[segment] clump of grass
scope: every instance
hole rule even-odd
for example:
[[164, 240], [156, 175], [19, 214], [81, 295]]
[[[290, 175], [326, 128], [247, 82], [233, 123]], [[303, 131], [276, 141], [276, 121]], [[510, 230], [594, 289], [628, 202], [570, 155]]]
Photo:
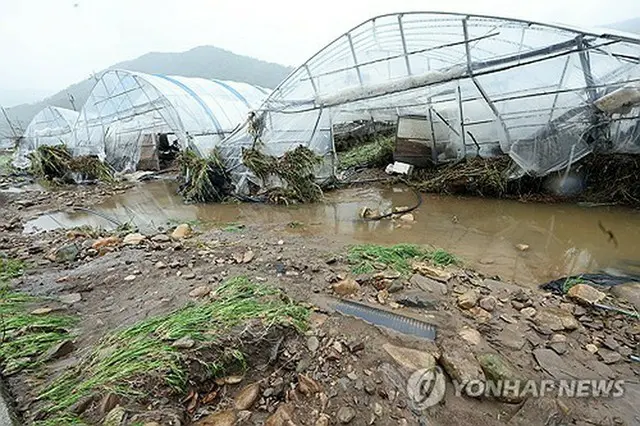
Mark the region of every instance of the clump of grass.
[[13, 170], [12, 163], [11, 165], [12, 157], [9, 155], [0, 155], [0, 175], [9, 175]]
[[584, 284], [587, 282], [581, 277], [570, 277], [565, 280], [565, 281], [562, 286], [562, 290], [565, 295], [570, 289], [576, 285], [580, 284]]
[[[266, 285], [255, 284], [244, 277], [237, 277], [227, 281], [218, 288], [212, 300], [199, 304], [189, 305], [170, 314], [149, 319], [111, 334], [103, 339], [91, 353], [75, 368], [57, 379], [45, 389], [39, 398], [47, 403], [46, 412], [53, 416], [67, 415], [70, 407], [81, 398], [106, 392], [112, 392], [133, 400], [149, 396], [143, 389], [145, 383], [160, 384], [177, 393], [184, 393], [188, 379], [187, 354], [173, 347], [172, 342], [187, 336], [196, 341], [202, 347], [211, 346], [233, 327], [249, 321], [259, 320], [266, 329], [277, 324], [289, 325], [301, 330], [305, 328], [309, 310], [286, 299], [278, 290]], [[230, 363], [243, 365], [245, 361], [242, 352], [235, 348], [227, 348], [214, 360], [207, 363], [211, 375], [220, 374]], [[198, 361], [203, 362], [203, 356]]]
[[231, 180], [218, 152], [214, 150], [209, 156], [205, 158], [201, 157], [192, 150], [186, 149], [180, 153], [177, 160], [180, 168], [180, 180], [181, 182], [179, 190], [184, 199], [190, 202], [221, 202], [231, 193]]
[[31, 162], [29, 172], [38, 179], [51, 180], [58, 178], [63, 178], [69, 171], [69, 165], [72, 159], [72, 154], [64, 144], [50, 146], [44, 145], [39, 147], [28, 155]]
[[369, 143], [362, 145], [356, 146], [345, 152], [339, 153], [339, 163], [341, 168], [346, 169], [359, 166], [362, 167], [380, 167], [388, 164], [393, 161], [394, 140], [392, 137], [380, 137]]
[[245, 225], [240, 223], [233, 222], [231, 223], [225, 224], [221, 229], [226, 232], [239, 232], [245, 228]]
[[276, 177], [282, 182], [283, 186], [269, 189], [268, 194], [268, 200], [273, 203], [282, 204], [288, 204], [292, 202], [300, 202], [305, 203], [319, 201], [323, 195], [322, 189], [315, 183], [315, 168], [322, 163], [322, 158], [318, 156], [308, 148], [301, 145], [279, 157], [270, 156], [260, 152], [258, 148], [243, 149], [242, 154], [243, 163], [262, 181], [265, 187], [269, 187], [269, 178]]
[[365, 244], [350, 247], [347, 256], [348, 260], [352, 265], [352, 271], [357, 274], [370, 273], [376, 269], [374, 264], [382, 264], [404, 274], [409, 273], [411, 269], [410, 260], [417, 259], [423, 259], [430, 253], [425, 249], [417, 245], [405, 244], [400, 244], [387, 247], [377, 245]]
[[22, 261], [15, 259], [8, 258], [4, 258], [0, 257], [0, 285], [11, 279], [21, 276], [24, 270], [24, 265]]
[[69, 329], [77, 322], [74, 317], [50, 314], [44, 315], [35, 315], [28, 312], [29, 306], [33, 304], [39, 300], [24, 294], [10, 291], [7, 287], [1, 287], [0, 292], [0, 318], [2, 333], [2, 341], [0, 345], [0, 361], [3, 365], [5, 373], [12, 374], [24, 369], [33, 369], [40, 365], [42, 361], [40, 357], [54, 345], [61, 342], [69, 337]]
[[111, 183], [115, 182], [113, 169], [111, 167], [94, 156], [80, 156], [69, 159], [68, 165], [69, 171], [77, 173], [83, 176], [83, 178], [91, 180], [97, 180], [108, 183]]
[[427, 254], [426, 258], [436, 265], [443, 266], [455, 265], [460, 264], [460, 259], [456, 256], [442, 249], [437, 249]]

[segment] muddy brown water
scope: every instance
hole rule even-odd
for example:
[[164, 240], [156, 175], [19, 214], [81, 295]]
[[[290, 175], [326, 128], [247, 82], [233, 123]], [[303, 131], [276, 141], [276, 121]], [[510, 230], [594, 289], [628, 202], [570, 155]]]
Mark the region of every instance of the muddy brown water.
[[[176, 193], [176, 184], [170, 181], [155, 181], [142, 184], [91, 208], [95, 212], [121, 222], [133, 221], [142, 231], [152, 232], [159, 226], [191, 221], [201, 222], [206, 227], [232, 223], [257, 224], [281, 232], [326, 236], [337, 242], [346, 244], [361, 243], [391, 244], [402, 243], [427, 244], [445, 249], [457, 255], [468, 265], [485, 273], [530, 286], [561, 276], [594, 271], [609, 267], [619, 267], [622, 260], [640, 261], [640, 214], [635, 210], [613, 206], [585, 207], [569, 204], [540, 204], [477, 198], [466, 198], [423, 194], [423, 205], [414, 212], [415, 223], [390, 221], [366, 222], [359, 220], [359, 211], [365, 206], [385, 212], [393, 206], [407, 206], [415, 204], [415, 193], [403, 186], [389, 188], [369, 187], [351, 188], [327, 193], [325, 203], [287, 207], [259, 204], [209, 204], [185, 205]], [[27, 223], [24, 229], [27, 233], [86, 225], [113, 229], [114, 223], [92, 213], [77, 211], [49, 213]], [[600, 229], [599, 222], [615, 236], [615, 242]], [[516, 247], [524, 243], [530, 248], [523, 252]]]

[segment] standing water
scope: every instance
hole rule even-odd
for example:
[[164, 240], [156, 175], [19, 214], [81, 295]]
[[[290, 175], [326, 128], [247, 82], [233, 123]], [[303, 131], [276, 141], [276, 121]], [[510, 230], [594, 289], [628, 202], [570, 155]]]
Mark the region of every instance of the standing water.
[[[95, 212], [123, 223], [131, 221], [143, 231], [152, 232], [159, 226], [166, 226], [167, 222], [197, 221], [211, 226], [235, 222], [265, 226], [308, 235], [324, 235], [346, 244], [361, 243], [391, 244], [404, 243], [427, 244], [445, 249], [457, 255], [468, 265], [485, 273], [528, 285], [534, 285], [554, 278], [618, 266], [624, 260], [640, 260], [640, 216], [635, 210], [618, 207], [582, 207], [571, 204], [538, 204], [513, 201], [423, 194], [423, 204], [414, 212], [415, 222], [388, 221], [366, 222], [359, 218], [359, 211], [365, 206], [385, 212], [395, 206], [409, 206], [415, 203], [414, 192], [402, 186], [388, 188], [374, 187], [345, 189], [326, 194], [326, 202], [286, 207], [261, 204], [205, 204], [185, 205], [176, 193], [176, 184], [165, 180], [142, 184], [91, 208]], [[25, 233], [87, 225], [113, 229], [113, 223], [96, 214], [81, 211], [46, 214], [26, 224]], [[614, 240], [603, 231], [603, 227], [614, 235]], [[304, 226], [288, 227], [293, 222]], [[519, 245], [529, 246], [524, 252]]]

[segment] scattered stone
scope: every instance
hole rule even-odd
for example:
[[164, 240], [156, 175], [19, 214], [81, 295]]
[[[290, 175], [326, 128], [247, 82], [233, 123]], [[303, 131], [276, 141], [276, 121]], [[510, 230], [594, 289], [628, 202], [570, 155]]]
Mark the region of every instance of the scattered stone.
[[562, 358], [551, 349], [542, 348], [538, 348], [533, 351], [534, 357], [541, 369], [545, 371], [549, 376], [555, 379], [568, 379], [580, 377], [590, 377], [593, 373], [584, 365], [573, 360], [565, 361], [565, 358]]
[[120, 243], [120, 239], [119, 238], [114, 236], [109, 236], [111, 237], [100, 238], [95, 241], [92, 245], [92, 248], [96, 250], [100, 250], [100, 249], [105, 247], [118, 245]]
[[174, 230], [171, 235], [171, 238], [176, 239], [183, 239], [189, 236], [192, 232], [191, 227], [187, 224], [179, 224]]
[[58, 300], [62, 303], [71, 305], [76, 303], [82, 300], [82, 295], [79, 293], [72, 293], [68, 294], [59, 296]]
[[341, 296], [347, 296], [352, 295], [360, 291], [360, 286], [355, 280], [351, 278], [347, 278], [337, 283], [332, 286], [334, 292]]
[[513, 324], [516, 323], [516, 320], [509, 316], [505, 314], [501, 314], [499, 317], [500, 319], [509, 324]]
[[533, 318], [537, 314], [537, 310], [535, 308], [531, 307], [526, 307], [528, 308], [523, 308], [520, 312], [525, 318], [529, 318], [529, 319]]
[[183, 337], [173, 342], [172, 346], [178, 349], [190, 349], [194, 347], [196, 342], [191, 338], [188, 336], [183, 336]]
[[451, 279], [451, 275], [450, 273], [439, 268], [434, 267], [425, 262], [414, 262], [412, 266], [413, 266], [413, 270], [419, 274], [423, 275], [441, 282], [445, 283]]
[[286, 404], [280, 404], [274, 413], [265, 420], [264, 426], [294, 426], [292, 419], [291, 408]]
[[99, 411], [102, 416], [112, 411], [119, 404], [120, 400], [119, 396], [113, 393], [108, 393], [102, 398], [99, 404]]
[[252, 412], [248, 410], [242, 410], [237, 413], [237, 420], [235, 424], [240, 425], [248, 423], [248, 422], [252, 415]]
[[349, 423], [355, 418], [357, 413], [356, 412], [352, 407], [348, 406], [341, 406], [336, 415], [337, 418], [340, 423], [345, 424]]
[[529, 250], [530, 246], [526, 244], [517, 244], [516, 247], [518, 250], [522, 252], [527, 251]]
[[400, 279], [395, 279], [387, 289], [388, 293], [396, 293], [402, 291], [404, 288], [404, 284], [402, 280]]
[[63, 246], [57, 249], [53, 255], [52, 260], [59, 263], [72, 262], [77, 259], [79, 255], [81, 250], [80, 246], [74, 243], [72, 243]]
[[606, 294], [600, 291], [589, 285], [583, 284], [577, 284], [568, 289], [567, 296], [583, 304], [590, 305], [597, 303], [603, 300], [606, 296]]
[[444, 341], [439, 347], [442, 353], [440, 359], [440, 363], [450, 377], [459, 382], [465, 382], [477, 380], [485, 382], [485, 376], [480, 365], [469, 349], [462, 346], [453, 344], [448, 341]]
[[307, 348], [313, 353], [315, 353], [318, 349], [320, 344], [319, 339], [315, 336], [310, 336], [307, 340]]
[[357, 374], [353, 371], [351, 373], [350, 371], [347, 375], [348, 378], [353, 381], [356, 381], [358, 378]]
[[464, 293], [458, 297], [458, 306], [464, 309], [469, 309], [474, 307], [478, 303], [479, 295], [477, 291], [472, 289]]
[[513, 324], [508, 324], [497, 334], [496, 338], [500, 345], [509, 349], [520, 351], [525, 346], [526, 342], [525, 336], [523, 334], [522, 330]]
[[189, 296], [194, 298], [198, 298], [207, 296], [210, 292], [211, 291], [209, 287], [205, 286], [199, 286], [189, 292]]
[[74, 346], [73, 341], [69, 340], [65, 340], [53, 346], [43, 354], [43, 360], [48, 361], [62, 358], [70, 354], [74, 350]]
[[563, 310], [556, 308], [545, 308], [539, 310], [534, 318], [534, 322], [538, 327], [538, 331], [542, 333], [551, 334], [549, 331], [576, 330], [579, 325], [578, 321], [573, 316], [573, 315]]
[[436, 308], [437, 302], [433, 301], [431, 296], [421, 290], [412, 290], [414, 291], [407, 292], [401, 296], [396, 297], [395, 302], [403, 306], [421, 309], [427, 309], [431, 310]]
[[[522, 381], [522, 379], [515, 369], [505, 358], [498, 354], [490, 353], [486, 353], [478, 355], [477, 359], [487, 379], [495, 382], [504, 381]], [[517, 395], [509, 395], [505, 393], [500, 399], [505, 402], [514, 403], [518, 403], [522, 401], [522, 398]]]
[[313, 395], [323, 390], [319, 383], [307, 376], [299, 373], [298, 378], [298, 389], [302, 394], [306, 396]]
[[255, 255], [253, 251], [251, 250], [247, 250], [249, 251], [245, 252], [242, 258], [242, 263], [249, 263], [254, 259]]
[[321, 414], [315, 423], [315, 426], [329, 426], [330, 424], [330, 417], [326, 414], [322, 413], [324, 414]]
[[118, 405], [109, 412], [106, 416], [102, 424], [104, 426], [120, 426], [126, 414], [126, 412], [124, 408]]
[[480, 333], [475, 329], [468, 327], [464, 327], [457, 333], [460, 337], [470, 344], [475, 346], [479, 345], [482, 341], [482, 337]]
[[123, 244], [126, 245], [138, 245], [147, 238], [143, 235], [139, 233], [132, 233], [127, 235], [126, 235], [123, 240]]
[[378, 292], [376, 297], [378, 302], [379, 303], [384, 305], [389, 297], [389, 292], [385, 289], [386, 290], [381, 290]]
[[613, 364], [618, 362], [622, 359], [622, 355], [617, 352], [612, 351], [607, 349], [603, 349], [601, 348], [598, 352], [598, 354], [602, 360], [605, 364]]
[[373, 404], [373, 412], [378, 418], [382, 417], [383, 413], [383, 408], [381, 404], [377, 402]]
[[479, 302], [479, 306], [486, 311], [491, 312], [495, 309], [497, 305], [497, 301], [495, 297], [491, 296], [486, 296], [488, 297], [483, 297]]
[[413, 214], [411, 213], [405, 213], [399, 217], [399, 220], [405, 222], [414, 222], [415, 220], [415, 218]]
[[234, 401], [234, 405], [235, 409], [241, 411], [250, 409], [258, 398], [260, 394], [260, 387], [259, 383], [254, 383], [244, 387], [236, 396]]
[[604, 347], [614, 351], [620, 346], [619, 344], [612, 336], [608, 335], [602, 343]]
[[585, 347], [585, 349], [589, 352], [593, 354], [596, 354], [598, 351], [599, 350], [597, 346], [593, 344], [586, 344]]
[[235, 426], [237, 418], [235, 412], [232, 410], [225, 410], [227, 411], [222, 411], [211, 414], [195, 423], [194, 426]]
[[167, 267], [167, 266], [164, 262], [160, 261], [158, 261], [155, 265], [157, 269], [166, 269]]
[[448, 290], [446, 285], [433, 279], [424, 276], [419, 274], [414, 274], [410, 279], [410, 283], [416, 286], [425, 292], [435, 295], [447, 295]]
[[158, 243], [164, 243], [169, 242], [172, 240], [171, 239], [168, 235], [164, 234], [157, 234], [151, 238], [151, 241]]
[[560, 334], [554, 334], [549, 341], [547, 345], [550, 348], [559, 355], [563, 355], [568, 350], [567, 339], [566, 335]]
[[48, 314], [54, 311], [54, 309], [49, 307], [44, 307], [42, 308], [38, 308], [30, 312], [33, 315], [38, 315], [36, 316], [44, 315]]
[[192, 272], [189, 272], [182, 274], [182, 278], [186, 280], [191, 280], [196, 278], [196, 274]]
[[136, 279], [136, 275], [132, 274], [128, 275], [124, 278], [125, 283], [126, 282], [130, 282], [135, 280]]
[[626, 358], [633, 354], [633, 350], [631, 348], [624, 346], [619, 346], [616, 350], [619, 354]]
[[477, 306], [470, 309], [469, 308], [469, 312], [478, 322], [483, 323], [489, 322], [492, 318], [492, 317], [491, 313], [487, 311], [480, 307]]
[[433, 355], [429, 353], [413, 349], [396, 346], [385, 342], [382, 347], [399, 365], [412, 372], [421, 369], [432, 369], [435, 365], [435, 359]]

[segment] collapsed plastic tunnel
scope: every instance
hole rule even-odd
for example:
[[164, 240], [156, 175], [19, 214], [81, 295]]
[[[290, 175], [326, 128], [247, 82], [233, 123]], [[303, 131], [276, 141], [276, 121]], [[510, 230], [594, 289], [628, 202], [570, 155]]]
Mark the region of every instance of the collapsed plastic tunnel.
[[260, 183], [242, 163], [241, 149], [258, 143], [264, 154], [279, 155], [300, 145], [306, 146], [325, 158], [325, 166], [316, 174], [319, 181], [335, 174], [334, 126], [356, 120], [395, 121], [402, 116], [422, 116], [428, 142], [441, 161], [453, 161], [472, 156], [485, 157], [508, 154], [524, 173], [541, 176], [564, 168], [593, 151], [640, 153], [640, 37], [628, 34], [571, 28], [525, 21], [483, 16], [443, 13], [416, 12], [380, 16], [366, 21], [338, 38], [313, 56], [280, 84], [244, 126], [222, 142], [222, 150], [232, 170], [237, 190], [246, 193], [248, 180]]
[[158, 151], [170, 147], [178, 149], [190, 147], [203, 156], [208, 155], [216, 145], [235, 130], [246, 118], [248, 111], [259, 106], [269, 92], [265, 89], [244, 83], [208, 79], [146, 74], [114, 69], [103, 74], [92, 90], [76, 124], [70, 145], [74, 155], [96, 155], [119, 171], [133, 171], [139, 168], [146, 169], [158, 169]]

